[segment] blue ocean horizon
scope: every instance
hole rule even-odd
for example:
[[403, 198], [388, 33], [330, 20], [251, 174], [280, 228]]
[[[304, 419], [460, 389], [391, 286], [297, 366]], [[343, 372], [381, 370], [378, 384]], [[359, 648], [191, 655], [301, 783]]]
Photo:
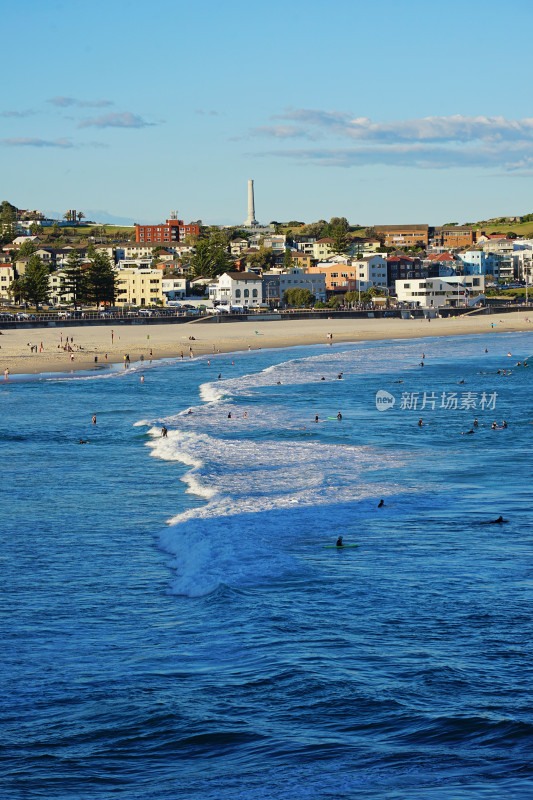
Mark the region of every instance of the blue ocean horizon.
[[[533, 434], [531, 334], [492, 332], [488, 335], [329, 345], [225, 354], [63, 375], [13, 377], [1, 384], [3, 617], [1, 798], [76, 800], [203, 798], [227, 799], [360, 797], [393, 800], [452, 800], [532, 796], [531, 457]], [[331, 549], [339, 536], [358, 548]]]

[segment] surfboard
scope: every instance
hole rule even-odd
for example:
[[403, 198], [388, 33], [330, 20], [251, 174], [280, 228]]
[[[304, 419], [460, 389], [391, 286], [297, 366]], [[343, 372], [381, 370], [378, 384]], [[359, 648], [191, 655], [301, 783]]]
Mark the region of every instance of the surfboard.
[[344, 545], [344, 544], [339, 546], [335, 545], [323, 545], [323, 548], [328, 549], [334, 549], [353, 548], [358, 547], [358, 544], [350, 544]]

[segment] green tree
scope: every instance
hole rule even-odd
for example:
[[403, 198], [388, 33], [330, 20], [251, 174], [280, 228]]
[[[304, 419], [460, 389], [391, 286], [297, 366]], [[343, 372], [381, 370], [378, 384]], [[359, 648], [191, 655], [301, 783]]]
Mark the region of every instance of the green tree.
[[284, 269], [289, 270], [293, 268], [294, 264], [294, 260], [290, 248], [286, 247], [284, 252], [283, 265]]
[[338, 308], [340, 304], [340, 299], [338, 296], [334, 295], [329, 298], [328, 302], [328, 306], [331, 308]]
[[37, 249], [35, 244], [30, 240], [23, 242], [19, 248], [17, 255], [18, 258], [22, 258], [31, 256]]
[[309, 291], [311, 290], [294, 287], [286, 290], [283, 296], [283, 300], [286, 305], [297, 307], [305, 307], [313, 305], [315, 301], [315, 296]]
[[252, 266], [263, 270], [267, 270], [275, 264], [276, 257], [272, 248], [267, 248], [262, 245], [258, 251], [257, 251], [248, 255], [247, 260], [248, 264]]
[[1, 205], [0, 214], [0, 233], [1, 239], [4, 244], [11, 242], [15, 238], [16, 232], [16, 220], [17, 208], [7, 201], [3, 201]]
[[90, 259], [89, 265], [85, 272], [87, 284], [86, 289], [87, 299], [97, 305], [102, 302], [114, 303], [115, 297], [115, 279], [116, 275], [107, 253], [97, 251]]
[[77, 213], [78, 222], [82, 222], [80, 221], [85, 218], [85, 214], [84, 213], [80, 211], [81, 212], [77, 212]]
[[350, 291], [345, 294], [344, 299], [344, 303], [347, 304], [354, 304], [358, 302], [358, 292], [352, 291]]
[[333, 241], [332, 249], [333, 253], [341, 255], [346, 253], [348, 246], [348, 242], [346, 232], [343, 227], [340, 225], [333, 228], [331, 232], [331, 237]]
[[349, 230], [350, 226], [346, 217], [333, 217], [330, 221], [330, 225], [332, 230], [339, 228], [346, 234]]
[[18, 277], [13, 280], [8, 289], [9, 296], [16, 302], [20, 303], [22, 299], [24, 299], [25, 294], [24, 279], [23, 277]]
[[75, 306], [78, 302], [85, 302], [88, 298], [88, 283], [86, 270], [83, 267], [83, 262], [77, 250], [72, 248], [67, 257], [66, 264], [63, 270], [64, 276], [61, 284], [60, 291], [61, 297], [69, 297]]
[[233, 269], [233, 263], [229, 257], [224, 246], [216, 236], [214, 243], [207, 239], [201, 239], [197, 244], [195, 248], [195, 252], [190, 260], [190, 272], [195, 277], [204, 277], [213, 278]]
[[25, 274], [22, 279], [23, 294], [24, 298], [36, 306], [41, 303], [45, 302], [48, 298], [49, 290], [49, 269], [38, 255], [34, 254], [30, 256], [26, 269]]

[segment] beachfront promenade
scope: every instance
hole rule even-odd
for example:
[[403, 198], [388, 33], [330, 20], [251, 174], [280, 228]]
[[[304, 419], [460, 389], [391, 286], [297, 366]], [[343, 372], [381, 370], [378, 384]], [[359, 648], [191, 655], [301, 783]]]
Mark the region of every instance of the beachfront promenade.
[[214, 313], [210, 310], [190, 311], [160, 310], [151, 315], [128, 311], [106, 312], [76, 312], [70, 317], [60, 317], [54, 313], [31, 314], [28, 319], [17, 319], [15, 314], [7, 315], [0, 315], [0, 330], [93, 326], [185, 324], [198, 321], [216, 323], [227, 323], [249, 321], [279, 321], [339, 319], [374, 319], [393, 318], [414, 319], [427, 317], [429, 312], [443, 318], [452, 316], [502, 314], [532, 309], [532, 305], [514, 304], [502, 306], [485, 306], [473, 309], [469, 307], [445, 307], [437, 309], [405, 308], [361, 309], [330, 309], [264, 310], [252, 312]]

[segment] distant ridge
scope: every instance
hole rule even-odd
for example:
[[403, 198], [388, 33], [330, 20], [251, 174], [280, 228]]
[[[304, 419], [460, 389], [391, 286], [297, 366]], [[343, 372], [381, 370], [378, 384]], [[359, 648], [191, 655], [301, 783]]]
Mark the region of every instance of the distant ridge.
[[[133, 226], [135, 221], [133, 218], [122, 217], [111, 214], [105, 210], [87, 209], [81, 209], [85, 215], [84, 224], [88, 221], [92, 221], [105, 224], [127, 226]], [[65, 212], [61, 212], [49, 210], [44, 210], [43, 212], [45, 216], [54, 219], [62, 219]]]

